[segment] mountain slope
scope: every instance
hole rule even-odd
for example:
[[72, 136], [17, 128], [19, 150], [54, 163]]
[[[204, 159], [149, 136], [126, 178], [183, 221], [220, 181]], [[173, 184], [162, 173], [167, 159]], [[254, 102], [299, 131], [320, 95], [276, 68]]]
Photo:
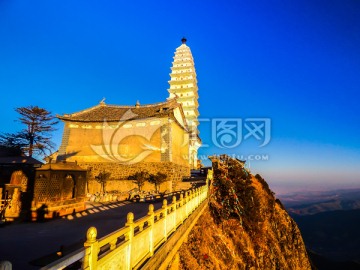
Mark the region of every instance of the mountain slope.
[[182, 245], [179, 252], [180, 259], [179, 268], [184, 269], [270, 269], [311, 269], [311, 267], [300, 232], [296, 224], [287, 213], [280, 201], [275, 199], [266, 182], [258, 175], [254, 177], [245, 170], [241, 161], [224, 156], [213, 158], [214, 179], [210, 189], [209, 208], [198, 221], [188, 238], [188, 243]]

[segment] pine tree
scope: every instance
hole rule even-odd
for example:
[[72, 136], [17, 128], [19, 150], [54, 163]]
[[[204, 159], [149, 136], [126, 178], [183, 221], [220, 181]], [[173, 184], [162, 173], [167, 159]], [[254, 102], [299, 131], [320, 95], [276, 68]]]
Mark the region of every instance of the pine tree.
[[148, 172], [144, 171], [140, 171], [142, 172], [137, 172], [129, 177], [129, 179], [133, 180], [133, 184], [134, 182], [138, 187], [140, 192], [142, 191], [142, 187], [143, 187], [146, 181], [148, 181], [150, 176]]
[[111, 174], [110, 172], [106, 172], [105, 170], [101, 172], [100, 172], [98, 176], [95, 177], [95, 178], [101, 185], [101, 189], [104, 194], [106, 192], [105, 187], [106, 189], [106, 181], [110, 178]]
[[20, 131], [16, 133], [3, 133], [0, 137], [0, 144], [7, 147], [20, 148], [24, 154], [27, 154], [30, 158], [35, 154], [45, 155], [53, 150], [55, 146], [51, 140], [51, 132], [57, 129], [54, 127], [58, 122], [55, 118], [50, 112], [45, 109], [41, 108], [37, 106], [30, 106], [26, 107], [19, 107], [14, 110], [20, 114], [18, 119], [25, 127]]
[[159, 172], [156, 174], [151, 174], [149, 178], [149, 182], [153, 184], [154, 184], [156, 193], [157, 192], [159, 192], [160, 185], [163, 183], [167, 181], [167, 175], [163, 173]]

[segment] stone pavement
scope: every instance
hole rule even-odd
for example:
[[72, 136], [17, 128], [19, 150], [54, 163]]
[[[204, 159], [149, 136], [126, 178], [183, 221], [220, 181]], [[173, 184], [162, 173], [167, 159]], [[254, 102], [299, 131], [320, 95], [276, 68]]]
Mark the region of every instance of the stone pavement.
[[[149, 203], [132, 203], [125, 201], [126, 202], [106, 203], [89, 203], [86, 211], [65, 217], [40, 223], [34, 222], [10, 224], [0, 227], [0, 261], [7, 260], [11, 262], [14, 270], [38, 269], [47, 264], [57, 257], [56, 253], [60, 251], [67, 253], [72, 251], [82, 246], [86, 239], [86, 232], [89, 227], [94, 226], [97, 228], [99, 238], [104, 236], [124, 226], [126, 221], [126, 216], [128, 212], [133, 212], [136, 220], [146, 215], [148, 211], [148, 207]], [[162, 202], [154, 202], [155, 210], [162, 207]]]

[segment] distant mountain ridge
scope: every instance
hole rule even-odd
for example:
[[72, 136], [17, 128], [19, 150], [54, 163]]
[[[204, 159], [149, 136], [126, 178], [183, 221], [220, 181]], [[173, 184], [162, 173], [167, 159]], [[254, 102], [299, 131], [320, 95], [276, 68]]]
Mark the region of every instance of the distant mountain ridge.
[[342, 189], [344, 190], [323, 191], [301, 192], [280, 196], [285, 206], [292, 217], [298, 225], [307, 248], [309, 251], [308, 253], [317, 270], [347, 270], [360, 269], [360, 232], [359, 228], [360, 224], [360, 189]]
[[287, 209], [289, 213], [293, 214], [302, 215], [311, 215], [323, 212], [333, 211], [340, 210], [351, 210], [360, 209], [360, 189], [352, 189], [348, 190], [323, 191], [305, 192], [299, 192], [286, 195], [280, 195], [281, 200]]

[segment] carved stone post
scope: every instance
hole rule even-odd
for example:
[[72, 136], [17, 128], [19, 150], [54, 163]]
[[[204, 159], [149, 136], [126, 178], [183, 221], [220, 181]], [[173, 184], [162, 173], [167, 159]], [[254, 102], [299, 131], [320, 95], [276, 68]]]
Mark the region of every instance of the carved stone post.
[[189, 213], [189, 205], [190, 193], [188, 190], [185, 194], [185, 214], [184, 219], [188, 217]]
[[12, 270], [12, 264], [8, 261], [0, 261], [0, 270]]
[[197, 204], [196, 202], [196, 209], [200, 204], [201, 203], [200, 196], [200, 188], [197, 188], [196, 191], [196, 200]]
[[192, 213], [194, 209], [194, 190], [191, 190], [190, 193], [190, 207], [189, 216], [191, 212]]
[[180, 195], [179, 212], [180, 216], [181, 224], [183, 224], [184, 218], [184, 196], [182, 192]]
[[166, 242], [167, 239], [167, 218], [168, 210], [167, 201], [165, 198], [163, 201], [163, 206], [162, 206], [164, 218], [164, 238]]
[[97, 229], [94, 227], [90, 227], [87, 231], [87, 240], [84, 244], [85, 250], [85, 254], [83, 264], [83, 269], [95, 270], [97, 266], [97, 258], [99, 250], [98, 242], [96, 238], [97, 238]]
[[18, 217], [20, 216], [21, 206], [21, 193], [18, 187], [15, 187], [13, 193], [11, 203], [11, 208], [8, 208], [6, 212], [6, 215], [11, 218], [13, 219]]
[[149, 252], [151, 257], [154, 253], [154, 206], [155, 205], [151, 204], [149, 206], [148, 218], [149, 216], [148, 223], [148, 224], [150, 228], [149, 233], [149, 241], [150, 239], [149, 248]]
[[177, 218], [176, 220], [177, 212], [176, 202], [176, 198], [175, 194], [172, 198], [172, 207], [174, 207], [173, 210], [174, 210], [173, 217], [173, 226], [172, 230], [175, 231], [177, 227]]
[[129, 242], [127, 254], [126, 261], [126, 269], [130, 270], [131, 268], [132, 270], [132, 245], [134, 234], [134, 214], [131, 212], [130, 211], [127, 215], [127, 221], [125, 225], [127, 227], [129, 227], [129, 233], [126, 240], [130, 241]]

